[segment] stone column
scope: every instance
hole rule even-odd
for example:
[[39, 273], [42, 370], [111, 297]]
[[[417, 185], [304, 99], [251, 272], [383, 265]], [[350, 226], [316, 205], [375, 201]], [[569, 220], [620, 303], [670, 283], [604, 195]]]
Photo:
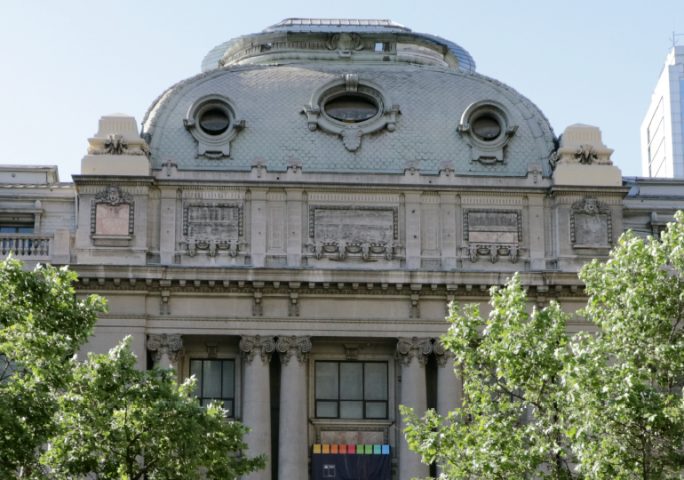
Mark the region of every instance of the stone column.
[[[438, 367], [437, 374], [437, 410], [440, 415], [446, 416], [449, 412], [462, 405], [463, 391], [461, 377], [457, 376], [454, 370], [453, 355], [450, 351], [446, 350], [441, 341], [438, 340], [434, 343], [433, 348], [437, 362]], [[438, 476], [443, 471], [438, 464], [437, 469]]]
[[[412, 407], [417, 415], [421, 415], [427, 410], [427, 400], [425, 367], [429, 355], [432, 351], [432, 344], [429, 338], [399, 338], [397, 345], [397, 357], [401, 362], [400, 404]], [[419, 455], [410, 451], [403, 433], [404, 426], [403, 421], [399, 423], [401, 430], [399, 444], [399, 480], [408, 480], [416, 477], [422, 478], [429, 476], [429, 467], [421, 462]]]
[[289, 336], [278, 338], [276, 348], [280, 354], [281, 366], [279, 445], [278, 479], [308, 479], [308, 449], [307, 406], [308, 402], [307, 385], [307, 373], [306, 369], [308, 356], [312, 346], [310, 337], [306, 336], [299, 337]]
[[243, 361], [244, 373], [242, 384], [243, 395], [242, 416], [242, 422], [251, 429], [245, 438], [248, 448], [248, 455], [253, 456], [265, 453], [267, 463], [263, 469], [253, 473], [244, 478], [251, 480], [269, 480], [271, 476], [271, 428], [270, 405], [270, 378], [269, 365], [272, 353], [275, 349], [274, 337], [242, 336], [239, 345]]
[[462, 379], [458, 376], [454, 370], [454, 358], [453, 353], [445, 349], [441, 341], [437, 340], [432, 347], [438, 364], [437, 379], [437, 410], [439, 414], [444, 416], [450, 411], [462, 405], [463, 390], [462, 385]]
[[154, 366], [161, 368], [172, 368], [177, 369], [177, 363], [178, 357], [183, 347], [182, 338], [181, 334], [150, 334], [147, 340], [147, 349], [153, 353]]

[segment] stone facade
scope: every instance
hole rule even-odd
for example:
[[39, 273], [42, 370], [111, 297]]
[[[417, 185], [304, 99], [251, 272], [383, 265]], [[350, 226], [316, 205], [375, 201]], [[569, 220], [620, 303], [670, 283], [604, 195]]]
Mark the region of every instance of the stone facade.
[[[174, 366], [180, 379], [194, 374], [200, 377], [200, 399], [218, 398], [252, 429], [247, 439], [251, 452], [268, 454], [270, 466], [250, 479], [307, 479], [313, 444], [390, 444], [394, 478], [402, 480], [430, 473], [402, 442], [399, 404], [446, 411], [460, 402], [461, 384], [438, 337], [446, 331], [447, 302], [488, 302], [488, 290], [518, 271], [533, 303], [542, 305], [554, 298], [573, 311], [585, 301], [576, 271], [591, 258], [604, 257], [625, 229], [656, 235], [684, 204], [683, 181], [622, 178], [596, 128], [573, 124], [558, 141], [543, 114], [528, 100], [501, 83], [475, 73], [472, 58], [458, 45], [384, 21], [288, 21], [216, 48], [205, 59], [205, 73], [174, 85], [151, 106], [138, 136], [131, 117], [103, 117], [74, 183], [59, 183], [56, 167], [0, 167], [0, 246], [26, 261], [71, 265], [79, 274], [79, 292], [105, 295], [110, 305], [85, 350], [103, 352], [129, 334], [141, 368]], [[569, 326], [574, 331], [588, 327], [577, 317]]]

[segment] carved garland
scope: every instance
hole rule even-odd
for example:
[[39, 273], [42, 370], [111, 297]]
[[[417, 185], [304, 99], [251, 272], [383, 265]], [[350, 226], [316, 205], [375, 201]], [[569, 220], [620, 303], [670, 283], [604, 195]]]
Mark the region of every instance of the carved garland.
[[121, 190], [119, 186], [111, 185], [104, 190], [97, 193], [94, 200], [91, 204], [90, 221], [90, 232], [93, 236], [96, 232], [97, 216], [97, 204], [104, 204], [114, 206], [125, 204], [129, 205], [128, 234], [131, 235], [134, 233], [134, 203], [132, 195]]

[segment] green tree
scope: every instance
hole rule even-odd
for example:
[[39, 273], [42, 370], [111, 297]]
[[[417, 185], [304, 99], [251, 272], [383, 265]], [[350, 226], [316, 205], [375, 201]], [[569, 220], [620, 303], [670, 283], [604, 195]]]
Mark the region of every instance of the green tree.
[[425, 463], [437, 462], [448, 479], [501, 479], [544, 478], [565, 479], [572, 478], [566, 439], [563, 433], [562, 412], [565, 394], [561, 375], [567, 355], [566, 315], [555, 302], [542, 309], [530, 308], [519, 278], [516, 274], [504, 288], [493, 288], [491, 294], [491, 313], [483, 319], [477, 305], [470, 305], [460, 308], [452, 303], [449, 320], [452, 324], [442, 340], [446, 347], [454, 353], [455, 365], [463, 378], [464, 398], [462, 406], [443, 418], [431, 409], [421, 420], [409, 409], [401, 408], [407, 424], [405, 432], [410, 447], [421, 455]]
[[139, 371], [135, 366], [135, 359], [126, 340], [106, 355], [90, 355], [85, 363], [75, 362], [73, 380], [67, 391], [59, 399], [59, 413], [56, 433], [50, 440], [50, 448], [43, 456], [44, 463], [51, 468], [54, 479], [86, 478], [129, 480], [147, 479], [181, 480], [205, 478], [214, 479], [234, 479], [264, 466], [264, 457], [248, 458], [242, 454], [246, 447], [242, 440], [247, 428], [238, 422], [226, 419], [227, 412], [216, 404], [203, 408], [193, 396], [194, 380], [189, 380], [180, 385], [174, 380], [175, 374], [172, 370]]
[[38, 266], [34, 271], [25, 271], [21, 262], [9, 258], [0, 264], [0, 478], [25, 477], [39, 474], [38, 453], [53, 431], [52, 419], [56, 411], [56, 395], [70, 380], [69, 360], [90, 335], [98, 314], [104, 310], [104, 302], [98, 297], [77, 298], [73, 286], [77, 276], [66, 269], [58, 269], [48, 266]]
[[594, 261], [583, 268], [579, 277], [584, 281], [589, 300], [582, 314], [598, 328], [598, 335], [579, 334], [573, 342], [574, 363], [567, 371], [573, 449], [577, 454], [581, 470], [591, 479], [681, 479], [684, 471], [684, 401], [682, 397], [684, 382], [684, 337], [682, 327], [684, 320], [684, 215], [680, 212], [659, 239], [649, 238], [645, 241], [631, 234], [624, 234], [606, 262]]
[[405, 408], [408, 425], [405, 433], [410, 446], [428, 462], [437, 461], [449, 479], [547, 478], [562, 479], [574, 477], [596, 480], [681, 480], [684, 468], [684, 214], [680, 211], [659, 239], [642, 239], [630, 233], [623, 235], [605, 262], [593, 261], [581, 270], [580, 279], [586, 284], [587, 306], [578, 312], [594, 328], [569, 338], [565, 329], [566, 316], [554, 302], [544, 309], [528, 311], [528, 302], [516, 276], [505, 288], [492, 290], [492, 313], [483, 320], [476, 306], [451, 307], [450, 328], [443, 341], [455, 354], [456, 364], [464, 378], [464, 404], [444, 418], [430, 410], [421, 420]]

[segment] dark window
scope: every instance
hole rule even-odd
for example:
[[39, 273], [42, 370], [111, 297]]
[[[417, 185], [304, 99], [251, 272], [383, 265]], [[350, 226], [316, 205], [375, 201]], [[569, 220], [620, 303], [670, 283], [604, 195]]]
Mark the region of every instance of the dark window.
[[220, 135], [226, 131], [230, 124], [230, 117], [228, 113], [225, 109], [215, 106], [217, 107], [212, 107], [201, 113], [199, 117], [199, 124], [201, 129], [209, 135], [214, 136]]
[[229, 416], [234, 418], [235, 382], [235, 361], [231, 359], [220, 360], [216, 359], [192, 359], [190, 362], [190, 373], [197, 378], [197, 383], [195, 393], [203, 407], [214, 401], [221, 403], [225, 409], [229, 411]]
[[315, 365], [315, 378], [316, 418], [367, 419], [384, 419], [388, 417], [388, 362], [321, 361], [317, 361]]
[[27, 225], [29, 224], [0, 224], [0, 233], [33, 233], [34, 229], [33, 224]]
[[378, 114], [379, 109], [376, 103], [369, 97], [361, 95], [354, 95], [346, 94], [331, 99], [326, 102], [324, 107], [326, 114], [336, 120], [347, 123], [359, 123], [370, 119]]
[[500, 134], [502, 129], [500, 123], [496, 117], [490, 114], [486, 113], [475, 118], [472, 122], [472, 127], [474, 134], [482, 140], [487, 141], [491, 141], [497, 138]]

